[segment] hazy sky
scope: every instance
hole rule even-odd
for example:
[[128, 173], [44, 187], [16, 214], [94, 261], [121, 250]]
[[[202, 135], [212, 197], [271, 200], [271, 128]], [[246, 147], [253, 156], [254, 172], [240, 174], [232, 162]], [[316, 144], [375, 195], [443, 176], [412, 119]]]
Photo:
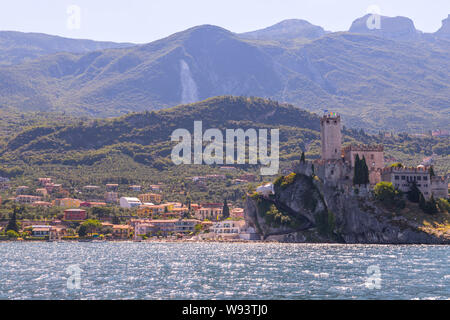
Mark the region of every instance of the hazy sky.
[[413, 20], [417, 29], [427, 32], [433, 32], [440, 28], [442, 20], [450, 14], [450, 0], [301, 0], [96, 0], [0, 0], [0, 30], [10, 30], [47, 33], [66, 37], [141, 43], [149, 42], [196, 25], [205, 24], [214, 24], [235, 32], [244, 32], [266, 27], [288, 18], [305, 19], [330, 31], [340, 31], [347, 30], [355, 18], [365, 15], [369, 7], [374, 5], [378, 7], [382, 15], [391, 16], [405, 15]]

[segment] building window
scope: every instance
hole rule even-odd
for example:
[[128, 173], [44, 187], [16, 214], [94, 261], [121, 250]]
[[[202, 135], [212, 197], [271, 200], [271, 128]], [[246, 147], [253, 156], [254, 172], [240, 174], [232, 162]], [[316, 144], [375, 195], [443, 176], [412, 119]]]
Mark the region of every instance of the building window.
[[405, 180], [407, 178], [405, 176], [401, 176], [401, 180]]
[[428, 180], [426, 175], [425, 177], [424, 175], [423, 180], [426, 181]]
[[397, 175], [395, 175], [395, 180], [399, 180], [399, 176]]
[[421, 176], [417, 176], [417, 180], [420, 181], [421, 180]]
[[374, 159], [374, 155], [372, 153], [370, 156], [372, 160]]

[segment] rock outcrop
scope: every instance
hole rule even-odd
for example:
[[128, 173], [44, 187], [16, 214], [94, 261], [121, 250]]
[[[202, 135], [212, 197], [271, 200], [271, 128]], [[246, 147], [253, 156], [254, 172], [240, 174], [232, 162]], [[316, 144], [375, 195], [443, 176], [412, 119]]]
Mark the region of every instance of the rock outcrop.
[[450, 13], [447, 18], [443, 20], [442, 21], [442, 25], [440, 29], [436, 32], [433, 34], [440, 38], [442, 38], [450, 40]]
[[352, 187], [350, 193], [343, 187], [326, 185], [316, 176], [299, 173], [293, 174], [278, 179], [275, 183], [275, 194], [268, 197], [264, 197], [256, 194], [247, 197], [245, 208], [245, 217], [248, 223], [260, 233], [263, 239], [284, 242], [325, 242], [348, 243], [389, 244], [450, 244], [450, 236], [446, 235], [437, 235], [422, 231], [419, 224], [384, 208], [371, 199], [371, 195], [367, 188], [359, 188], [357, 195]]
[[417, 40], [421, 38], [421, 32], [416, 29], [412, 20], [405, 17], [390, 17], [368, 14], [358, 19], [353, 22], [348, 32], [374, 35], [389, 39], [398, 40]]

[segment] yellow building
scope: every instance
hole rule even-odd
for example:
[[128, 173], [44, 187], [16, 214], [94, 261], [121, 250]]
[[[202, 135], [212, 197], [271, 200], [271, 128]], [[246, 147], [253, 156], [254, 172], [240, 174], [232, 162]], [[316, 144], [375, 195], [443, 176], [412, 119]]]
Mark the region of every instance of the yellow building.
[[141, 202], [146, 203], [153, 203], [157, 204], [161, 203], [162, 199], [162, 195], [161, 194], [151, 193], [147, 193], [145, 194], [141, 194], [137, 197], [139, 198]]
[[173, 211], [175, 205], [171, 204], [161, 204], [159, 205], [144, 205], [140, 206], [137, 210], [137, 213], [139, 217], [147, 217], [152, 216], [156, 214], [159, 215], [164, 213]]
[[82, 202], [81, 200], [70, 198], [64, 198], [62, 199], [56, 199], [52, 201], [52, 205], [70, 208], [78, 208]]
[[131, 234], [131, 232], [133, 229], [131, 226], [127, 225], [112, 225], [113, 233], [113, 237], [117, 239], [129, 239]]

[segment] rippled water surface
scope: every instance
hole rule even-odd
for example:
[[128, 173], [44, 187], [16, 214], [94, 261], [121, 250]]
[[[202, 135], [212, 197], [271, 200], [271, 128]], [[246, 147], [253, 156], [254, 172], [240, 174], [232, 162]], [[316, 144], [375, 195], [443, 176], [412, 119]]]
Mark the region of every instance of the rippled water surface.
[[[323, 299], [450, 299], [450, 246], [401, 246], [290, 244], [174, 243], [140, 243], [126, 242], [80, 243], [14, 243], [0, 243], [0, 299]], [[71, 276], [67, 270], [81, 268], [79, 289], [69, 289], [67, 284]], [[366, 273], [371, 266], [379, 269], [380, 275]], [[373, 287], [379, 284], [379, 289]]]

